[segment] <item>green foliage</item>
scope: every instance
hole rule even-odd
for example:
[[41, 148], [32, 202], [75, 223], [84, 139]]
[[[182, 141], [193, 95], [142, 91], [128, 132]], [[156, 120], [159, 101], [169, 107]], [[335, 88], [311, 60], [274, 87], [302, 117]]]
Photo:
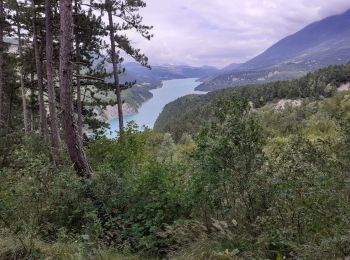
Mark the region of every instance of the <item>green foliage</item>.
[[170, 136], [163, 137], [149, 131], [139, 132], [135, 126], [129, 125], [122, 138], [111, 140], [104, 138], [99, 139], [91, 143], [89, 149], [89, 156], [91, 161], [96, 168], [96, 175], [93, 181], [93, 190], [95, 202], [98, 207], [98, 213], [103, 229], [102, 239], [108, 244], [112, 244], [124, 251], [141, 251], [161, 254], [164, 243], [157, 238], [157, 234], [162, 228], [164, 224], [170, 224], [182, 217], [189, 217], [189, 207], [186, 199], [187, 193], [181, 192], [185, 189], [184, 180], [185, 176], [181, 171], [181, 162], [168, 159], [176, 152]]
[[170, 162], [174, 160], [175, 150], [176, 152], [176, 146], [170, 134], [166, 133], [164, 136], [163, 142], [161, 144], [158, 155], [157, 159], [162, 162], [169, 161], [171, 161]]
[[0, 172], [1, 187], [0, 196], [0, 215], [1, 225], [15, 235], [19, 237], [34, 237], [39, 236], [52, 241], [58, 239], [61, 235], [69, 232], [70, 236], [78, 236], [82, 233], [88, 232], [90, 236], [94, 236], [97, 231], [93, 229], [96, 224], [93, 206], [86, 194], [86, 189], [85, 185], [74, 173], [70, 168], [61, 168], [59, 169], [50, 163], [46, 146], [38, 137], [34, 136], [25, 140], [23, 144], [19, 145], [11, 156], [12, 168], [3, 168]]
[[[269, 157], [264, 172], [268, 176], [266, 188], [269, 192], [269, 206], [266, 214], [259, 219], [259, 225], [263, 230], [259, 239], [266, 247], [267, 252], [291, 256], [296, 255], [306, 257], [310, 250], [316, 250], [331, 237], [334, 238], [346, 235], [348, 231], [347, 222], [349, 209], [345, 171], [344, 166], [337, 158], [331, 157], [324, 142], [312, 143], [299, 136], [293, 136], [285, 143], [279, 146]], [[342, 257], [343, 252], [334, 252], [338, 257]]]
[[235, 95], [247, 99], [255, 108], [259, 108], [265, 105], [269, 102], [282, 99], [288, 99], [309, 98], [315, 100], [332, 96], [336, 93], [336, 89], [342, 84], [350, 81], [350, 64], [343, 65], [331, 66], [313, 73], [308, 74], [302, 78], [290, 81], [278, 81], [260, 85], [246, 86], [211, 92], [205, 95], [192, 95], [181, 98], [167, 105], [155, 123], [155, 130], [166, 133], [171, 133], [176, 141], [180, 139], [183, 133], [197, 134], [201, 128], [208, 126], [214, 117], [213, 111], [219, 106], [218, 101], [224, 99], [229, 102], [232, 96]]
[[[87, 141], [87, 154], [94, 173], [89, 181], [79, 179], [73, 171], [68, 159], [63, 159], [61, 166], [53, 165], [47, 145], [36, 135], [25, 137], [16, 132], [10, 132], [0, 150], [3, 163], [0, 172], [0, 233], [5, 239], [0, 239], [0, 257], [35, 258], [53, 257], [59, 259], [69, 256], [88, 259], [125, 259], [125, 254], [140, 254], [151, 259], [166, 257], [177, 259], [341, 259], [350, 254], [349, 241], [349, 223], [350, 109], [350, 95], [346, 91], [327, 98], [304, 98], [298, 107], [291, 105], [279, 108], [272, 102], [260, 107], [252, 107], [251, 101], [235, 94], [218, 97], [206, 127], [193, 139], [191, 135], [180, 131], [174, 136], [146, 130], [141, 132], [135, 124], [130, 123], [122, 136], [115, 139], [100, 137]], [[114, 252], [122, 252], [122, 257]]]
[[[256, 192], [253, 188], [257, 185], [258, 177], [257, 172], [262, 162], [262, 151], [263, 139], [261, 134], [261, 130], [255, 118], [250, 112], [250, 107], [247, 101], [232, 97], [233, 102], [221, 101], [216, 113], [218, 123], [214, 123], [209, 130], [203, 131], [199, 138], [198, 144], [198, 148], [195, 155], [200, 169], [198, 174], [193, 177], [196, 184], [194, 188], [196, 198], [202, 200], [205, 204], [204, 210], [209, 207], [212, 214], [222, 217], [227, 220], [235, 219], [235, 221], [244, 222], [254, 222], [256, 216], [254, 211], [255, 203], [252, 199], [252, 195]], [[203, 215], [208, 215], [208, 212], [204, 212]]]

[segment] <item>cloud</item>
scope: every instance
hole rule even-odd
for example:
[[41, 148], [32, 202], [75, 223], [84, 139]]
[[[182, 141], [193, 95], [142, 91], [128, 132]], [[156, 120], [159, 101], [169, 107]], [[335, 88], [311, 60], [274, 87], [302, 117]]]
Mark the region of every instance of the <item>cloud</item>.
[[149, 55], [151, 65], [169, 63], [173, 64], [206, 65], [224, 66], [231, 63], [244, 62], [262, 52], [280, 39], [301, 29], [310, 23], [324, 18], [328, 16], [344, 12], [350, 8], [349, 0], [224, 0], [147, 0], [147, 6], [142, 12], [145, 23], [154, 26], [153, 33], [155, 37], [149, 42], [132, 34], [132, 38], [137, 47], [141, 48], [145, 54]]

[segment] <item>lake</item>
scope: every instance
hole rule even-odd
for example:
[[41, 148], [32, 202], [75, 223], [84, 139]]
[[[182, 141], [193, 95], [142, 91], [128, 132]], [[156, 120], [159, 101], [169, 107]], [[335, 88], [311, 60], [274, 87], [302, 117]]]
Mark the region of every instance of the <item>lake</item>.
[[[142, 105], [139, 109], [139, 112], [136, 114], [124, 117], [125, 124], [130, 121], [135, 121], [140, 127], [145, 126], [149, 128], [153, 128], [155, 122], [159, 115], [167, 104], [181, 97], [191, 94], [204, 94], [207, 92], [197, 91], [193, 90], [201, 83], [195, 78], [188, 78], [186, 79], [181, 79], [167, 80], [162, 82], [163, 86], [160, 88], [151, 90], [153, 97]], [[114, 119], [109, 122], [110, 123], [111, 131], [114, 133], [119, 129], [119, 124], [118, 119]], [[113, 138], [116, 134], [113, 134], [109, 136]]]

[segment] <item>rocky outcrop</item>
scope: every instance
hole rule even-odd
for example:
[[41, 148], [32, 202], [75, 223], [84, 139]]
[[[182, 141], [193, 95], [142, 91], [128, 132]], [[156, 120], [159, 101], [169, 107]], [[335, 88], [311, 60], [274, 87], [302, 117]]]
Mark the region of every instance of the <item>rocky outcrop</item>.
[[349, 91], [350, 89], [350, 82], [346, 82], [348, 83], [345, 83], [339, 86], [338, 91], [339, 92]]
[[278, 110], [282, 110], [289, 106], [290, 107], [298, 107], [302, 105], [302, 100], [300, 99], [293, 100], [291, 99], [281, 99], [281, 101], [280, 99], [276, 105], [275, 109]]
[[[104, 116], [108, 121], [111, 120], [118, 118], [118, 109], [117, 105], [111, 106], [110, 105], [106, 107], [106, 108], [103, 112]], [[136, 108], [132, 107], [131, 105], [127, 103], [123, 103], [123, 114], [126, 115], [131, 115], [137, 113], [137, 112]]]

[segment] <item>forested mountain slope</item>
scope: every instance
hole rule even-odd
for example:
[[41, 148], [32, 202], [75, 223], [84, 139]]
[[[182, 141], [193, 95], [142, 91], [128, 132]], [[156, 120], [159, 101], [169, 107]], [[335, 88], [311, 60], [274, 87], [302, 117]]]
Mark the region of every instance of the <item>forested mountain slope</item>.
[[250, 84], [263, 83], [278, 80], [285, 80], [297, 78], [304, 75], [308, 72], [311, 72], [330, 65], [346, 63], [350, 58], [350, 48], [349, 44], [350, 38], [350, 10], [343, 14], [329, 17], [323, 20], [311, 24], [298, 32], [283, 39], [272, 46], [264, 52], [251, 60], [230, 71], [205, 82], [197, 88], [200, 90], [213, 90]]
[[307, 75], [299, 79], [288, 81], [278, 81], [259, 85], [249, 86], [245, 86], [212, 92], [205, 95], [190, 95], [179, 99], [167, 105], [155, 123], [155, 130], [162, 132], [170, 132], [178, 141], [184, 133], [198, 133], [201, 127], [208, 125], [211, 120], [213, 113], [218, 101], [222, 99], [226, 100], [230, 100], [234, 95], [246, 98], [253, 103], [254, 108], [259, 108], [267, 103], [281, 99], [291, 99], [306, 98], [317, 99], [333, 95], [338, 87], [342, 84], [350, 81], [350, 64], [332, 66]]
[[217, 73], [219, 69], [209, 66], [195, 67], [183, 65], [163, 65], [151, 66], [151, 69], [148, 69], [135, 62], [131, 62], [124, 65], [126, 70], [124, 74], [120, 77], [124, 81], [131, 81], [136, 80], [140, 83], [145, 82], [153, 83], [151, 82], [159, 82], [163, 80], [166, 80], [182, 78], [198, 78], [209, 75]]

